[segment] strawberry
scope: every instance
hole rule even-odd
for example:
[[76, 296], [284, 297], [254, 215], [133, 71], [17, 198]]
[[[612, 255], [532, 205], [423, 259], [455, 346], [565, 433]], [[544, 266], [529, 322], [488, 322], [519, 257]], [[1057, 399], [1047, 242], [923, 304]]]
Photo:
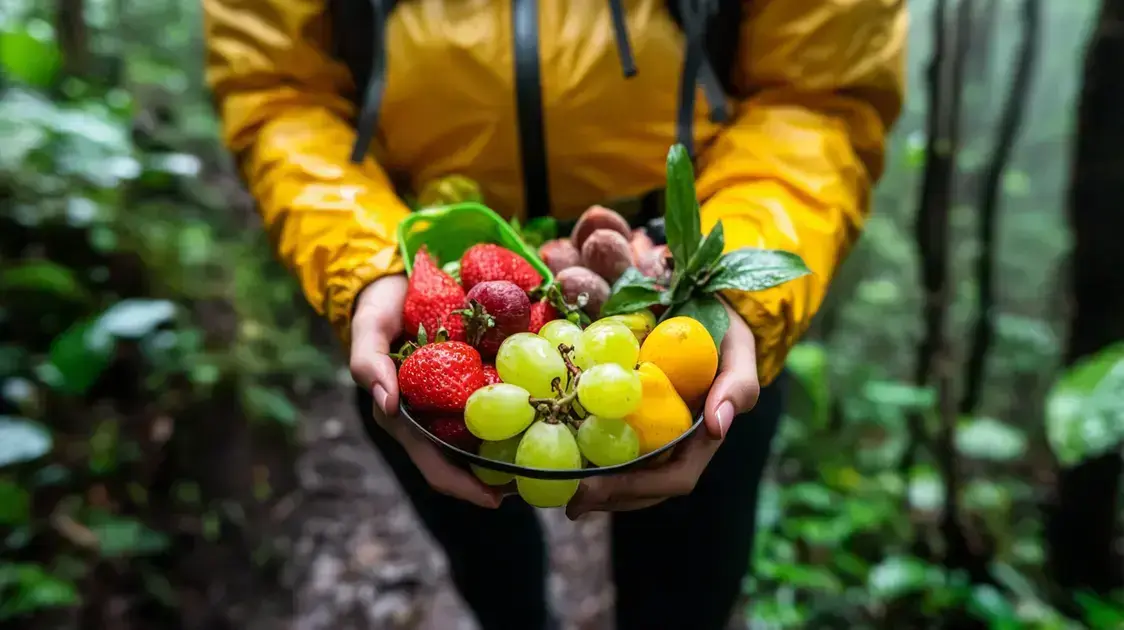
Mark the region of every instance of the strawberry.
[[443, 341], [420, 346], [414, 350], [402, 361], [398, 374], [400, 393], [415, 411], [463, 412], [466, 401], [471, 394], [486, 384], [482, 361], [479, 353], [466, 343], [458, 341]]
[[403, 320], [405, 336], [412, 338], [417, 335], [423, 325], [428, 335], [433, 335], [441, 325], [445, 325], [449, 332], [449, 340], [464, 341], [463, 323], [459, 321], [459, 317], [450, 317], [449, 314], [462, 307], [465, 299], [464, 289], [450, 276], [440, 269], [423, 246], [415, 255], [413, 272], [410, 277], [403, 309]]
[[548, 300], [544, 299], [537, 302], [531, 306], [528, 327], [528, 332], [537, 333], [548, 322], [561, 317], [560, 313]]
[[472, 246], [462, 255], [460, 263], [460, 276], [464, 289], [469, 291], [481, 282], [505, 280], [513, 283], [524, 291], [529, 292], [538, 287], [543, 281], [541, 274], [526, 260], [517, 254], [498, 245], [485, 243]]
[[463, 418], [456, 415], [438, 415], [428, 420], [427, 427], [431, 433], [445, 443], [465, 451], [475, 453], [480, 444], [481, 440], [469, 432]]
[[519, 286], [507, 281], [489, 281], [479, 283], [469, 290], [466, 299], [468, 308], [463, 311], [465, 315], [465, 330], [468, 342], [478, 349], [483, 357], [491, 357], [495, 355], [501, 343], [510, 335], [528, 330], [530, 310], [530, 302], [525, 292]]
[[487, 385], [498, 384], [503, 382], [499, 375], [495, 366], [489, 363], [485, 363], [483, 368]]

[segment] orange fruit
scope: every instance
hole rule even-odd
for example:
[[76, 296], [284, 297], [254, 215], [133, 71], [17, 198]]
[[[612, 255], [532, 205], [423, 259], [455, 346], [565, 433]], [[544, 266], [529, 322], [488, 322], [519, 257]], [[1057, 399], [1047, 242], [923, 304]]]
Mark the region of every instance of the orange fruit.
[[718, 366], [718, 352], [711, 336], [701, 323], [691, 317], [680, 316], [670, 318], [658, 324], [644, 340], [639, 355], [639, 362], [649, 362], [655, 364], [667, 377], [677, 392], [688, 405], [698, 404], [709, 389], [716, 375]]
[[681, 435], [691, 427], [693, 418], [690, 411], [665, 374], [653, 363], [642, 361], [636, 369], [642, 384], [641, 406], [623, 419], [635, 430], [639, 439], [639, 454], [646, 454], [663, 446]]

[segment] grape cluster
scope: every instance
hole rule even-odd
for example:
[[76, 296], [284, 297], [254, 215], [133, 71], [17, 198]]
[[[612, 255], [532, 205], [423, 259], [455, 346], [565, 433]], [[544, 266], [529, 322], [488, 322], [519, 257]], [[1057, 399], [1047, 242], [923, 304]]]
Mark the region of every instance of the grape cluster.
[[[640, 406], [643, 390], [640, 375], [635, 371], [641, 346], [632, 330], [621, 322], [610, 319], [599, 320], [583, 330], [569, 320], [559, 319], [546, 323], [537, 334], [528, 332], [511, 335], [499, 346], [495, 364], [502, 382], [477, 389], [467, 400], [464, 420], [469, 431], [482, 441], [477, 452], [486, 458], [538, 469], [561, 470], [581, 468], [586, 462], [603, 467], [626, 463], [638, 457], [640, 450], [639, 436], [625, 418]], [[488, 485], [505, 485], [514, 480], [521, 498], [537, 507], [555, 507], [567, 504], [578, 488], [579, 480], [546, 480], [517, 476], [473, 466], [475, 475]]]

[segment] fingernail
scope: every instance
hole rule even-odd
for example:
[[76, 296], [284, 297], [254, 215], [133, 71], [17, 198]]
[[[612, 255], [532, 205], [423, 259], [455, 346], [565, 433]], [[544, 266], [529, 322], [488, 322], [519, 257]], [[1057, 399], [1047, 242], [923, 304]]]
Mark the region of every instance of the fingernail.
[[388, 394], [381, 384], [375, 384], [372, 389], [372, 395], [376, 403], [384, 413], [388, 413], [387, 406]]
[[724, 439], [734, 415], [734, 408], [732, 402], [726, 401], [720, 405], [716, 411], [716, 416], [719, 427], [721, 437]]

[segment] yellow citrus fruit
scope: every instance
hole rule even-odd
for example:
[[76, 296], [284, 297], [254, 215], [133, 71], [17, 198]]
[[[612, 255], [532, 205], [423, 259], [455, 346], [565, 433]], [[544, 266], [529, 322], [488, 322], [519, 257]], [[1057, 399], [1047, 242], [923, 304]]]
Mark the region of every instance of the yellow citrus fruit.
[[712, 337], [701, 323], [690, 317], [680, 316], [670, 318], [658, 324], [647, 337], [641, 347], [638, 361], [653, 363], [662, 370], [684, 401], [690, 404], [698, 403], [709, 389], [716, 375], [718, 364], [718, 353]]
[[653, 363], [643, 362], [636, 368], [642, 383], [642, 394], [641, 403], [638, 408], [623, 419], [637, 432], [641, 455], [657, 449], [678, 437], [692, 426], [692, 416], [686, 404], [679, 395], [666, 375]]

